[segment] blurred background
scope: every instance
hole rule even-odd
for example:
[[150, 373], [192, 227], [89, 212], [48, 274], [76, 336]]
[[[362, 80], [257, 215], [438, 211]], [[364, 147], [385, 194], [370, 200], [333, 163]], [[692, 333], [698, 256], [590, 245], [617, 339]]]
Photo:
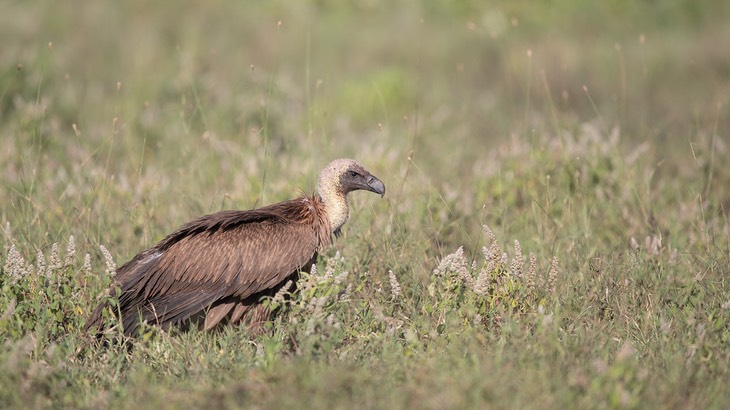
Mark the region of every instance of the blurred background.
[[[591, 155], [591, 145], [609, 139], [608, 149], [657, 165], [656, 173], [682, 177], [684, 165], [716, 147], [722, 151], [730, 120], [727, 100], [730, 93], [730, 5], [724, 1], [467, 1], [354, 1], [347, 4], [325, 0], [304, 2], [264, 1], [97, 2], [60, 3], [5, 1], [0, 6], [0, 168], [3, 174], [3, 219], [24, 230], [43, 229], [61, 237], [80, 226], [94, 240], [118, 243], [135, 234], [146, 246], [194, 215], [230, 207], [251, 208], [313, 190], [319, 168], [335, 157], [355, 157], [384, 179], [397, 213], [414, 213], [412, 228], [433, 229], [429, 234], [460, 244], [465, 238], [464, 220], [503, 223], [506, 218], [505, 196], [525, 188], [509, 176], [528, 166], [523, 160], [504, 168], [508, 150], [546, 151], [565, 156], [574, 155], [575, 134], [593, 134], [581, 152]], [[503, 174], [508, 188], [495, 187], [484, 178]], [[422, 227], [423, 211], [440, 224]]]

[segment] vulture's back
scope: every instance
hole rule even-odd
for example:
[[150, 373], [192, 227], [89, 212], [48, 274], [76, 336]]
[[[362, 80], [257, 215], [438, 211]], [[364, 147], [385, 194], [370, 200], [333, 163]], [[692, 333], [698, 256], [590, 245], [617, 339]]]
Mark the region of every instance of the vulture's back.
[[[270, 290], [278, 288], [289, 278], [313, 263], [319, 249], [330, 241], [327, 219], [315, 198], [301, 198], [249, 211], [223, 211], [202, 217], [185, 225], [152, 248], [146, 250], [118, 269], [115, 279], [120, 288], [119, 303], [125, 335], [136, 334], [141, 320], [160, 325], [164, 328], [183, 322], [200, 312], [207, 313], [205, 327], [209, 329], [228, 316], [231, 322], [238, 321], [248, 309]], [[87, 323], [87, 328], [102, 328], [102, 312], [105, 306], [100, 305]]]

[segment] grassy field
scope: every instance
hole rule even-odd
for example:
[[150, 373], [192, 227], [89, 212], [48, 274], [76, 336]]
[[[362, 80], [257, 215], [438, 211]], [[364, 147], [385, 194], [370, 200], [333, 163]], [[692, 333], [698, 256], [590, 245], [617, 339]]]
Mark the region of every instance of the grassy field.
[[[0, 3], [0, 288], [0, 408], [64, 408], [729, 408], [730, 368], [730, 169], [727, 165], [730, 124], [730, 7], [725, 1], [599, 2], [564, 0], [544, 2], [357, 1], [346, 7], [334, 2], [178, 2], [166, 4], [136, 1], [53, 3], [8, 1]], [[195, 216], [224, 209], [248, 209], [314, 191], [318, 169], [339, 156], [355, 158], [386, 183], [387, 196], [352, 194], [353, 217], [289, 301], [271, 300], [280, 309], [265, 334], [249, 335], [245, 328], [163, 333], [153, 328], [126, 346], [100, 346], [80, 330], [89, 312], [105, 294], [115, 268]]]

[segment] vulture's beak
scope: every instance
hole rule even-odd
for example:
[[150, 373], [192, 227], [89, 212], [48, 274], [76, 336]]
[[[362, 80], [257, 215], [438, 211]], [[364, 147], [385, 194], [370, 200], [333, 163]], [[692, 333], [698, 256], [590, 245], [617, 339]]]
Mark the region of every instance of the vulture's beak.
[[370, 175], [370, 176], [367, 183], [367, 188], [369, 191], [377, 193], [381, 195], [381, 198], [384, 197], [385, 191], [386, 190], [384, 185], [382, 181], [377, 178], [377, 177]]

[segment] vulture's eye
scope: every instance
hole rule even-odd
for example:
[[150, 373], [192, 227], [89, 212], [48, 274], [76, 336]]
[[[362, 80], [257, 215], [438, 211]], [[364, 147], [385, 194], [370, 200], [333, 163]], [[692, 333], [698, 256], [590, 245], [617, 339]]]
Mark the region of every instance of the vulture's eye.
[[353, 171], [349, 171], [349, 175], [351, 178], [355, 178], [356, 177], [360, 175], [357, 172]]

